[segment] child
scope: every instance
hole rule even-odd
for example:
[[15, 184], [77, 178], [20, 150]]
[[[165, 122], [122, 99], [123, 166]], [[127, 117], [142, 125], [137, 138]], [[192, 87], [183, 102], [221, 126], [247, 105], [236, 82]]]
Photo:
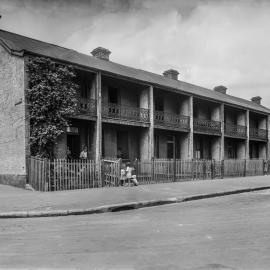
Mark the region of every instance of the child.
[[120, 176], [120, 185], [122, 186], [124, 185], [127, 178], [126, 173], [126, 165], [123, 163], [121, 167]]
[[127, 163], [126, 174], [126, 176], [129, 182], [131, 182], [136, 186], [138, 186], [138, 180], [137, 182], [136, 175], [134, 173], [135, 169], [136, 168], [132, 167], [130, 163]]

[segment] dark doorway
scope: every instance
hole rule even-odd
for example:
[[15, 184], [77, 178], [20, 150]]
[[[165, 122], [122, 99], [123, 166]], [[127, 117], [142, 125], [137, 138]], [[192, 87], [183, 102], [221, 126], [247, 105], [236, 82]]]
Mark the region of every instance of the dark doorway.
[[123, 160], [124, 159], [129, 159], [129, 155], [128, 138], [128, 132], [124, 131], [118, 131], [117, 134], [117, 150], [121, 150]]
[[115, 88], [109, 87], [108, 90], [108, 102], [111, 103], [118, 104], [118, 92], [117, 88]]
[[80, 136], [78, 135], [67, 135], [67, 146], [69, 149], [71, 153], [70, 156], [73, 159], [78, 159], [80, 154]]
[[168, 159], [172, 159], [175, 158], [175, 136], [167, 136], [167, 157]]
[[158, 97], [156, 97], [155, 100], [154, 104], [155, 102], [155, 110], [159, 111], [163, 111], [164, 109], [164, 98]]

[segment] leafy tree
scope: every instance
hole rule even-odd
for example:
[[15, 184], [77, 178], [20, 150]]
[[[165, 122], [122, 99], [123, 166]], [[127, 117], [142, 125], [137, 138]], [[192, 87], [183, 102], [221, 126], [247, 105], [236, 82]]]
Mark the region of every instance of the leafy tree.
[[68, 116], [74, 114], [77, 108], [77, 93], [78, 85], [74, 82], [76, 77], [74, 69], [70, 66], [58, 64], [47, 58], [39, 57], [29, 58], [27, 67], [29, 82], [26, 92], [30, 122], [30, 142], [31, 154], [37, 156], [49, 158], [53, 158], [53, 150], [57, 139], [64, 131], [68, 125]]

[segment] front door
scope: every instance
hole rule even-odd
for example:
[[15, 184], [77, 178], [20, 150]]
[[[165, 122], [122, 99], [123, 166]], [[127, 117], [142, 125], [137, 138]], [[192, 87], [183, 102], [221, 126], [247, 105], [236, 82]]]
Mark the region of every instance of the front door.
[[129, 155], [128, 138], [128, 132], [126, 131], [118, 131], [117, 134], [117, 151], [121, 150], [120, 151], [122, 154], [122, 158], [125, 159], [129, 159]]
[[170, 159], [174, 159], [175, 157], [175, 136], [167, 136], [167, 158]]

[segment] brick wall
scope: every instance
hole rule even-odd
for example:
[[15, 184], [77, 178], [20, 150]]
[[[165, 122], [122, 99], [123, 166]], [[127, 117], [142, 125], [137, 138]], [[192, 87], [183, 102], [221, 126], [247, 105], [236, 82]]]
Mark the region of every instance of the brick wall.
[[24, 185], [26, 177], [26, 145], [25, 141], [26, 139], [25, 114], [24, 73], [24, 59], [19, 57], [10, 55], [1, 45], [0, 48], [0, 183], [11, 184], [20, 186]]

